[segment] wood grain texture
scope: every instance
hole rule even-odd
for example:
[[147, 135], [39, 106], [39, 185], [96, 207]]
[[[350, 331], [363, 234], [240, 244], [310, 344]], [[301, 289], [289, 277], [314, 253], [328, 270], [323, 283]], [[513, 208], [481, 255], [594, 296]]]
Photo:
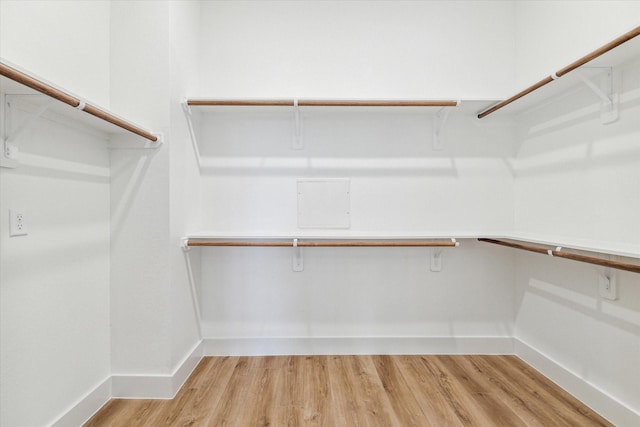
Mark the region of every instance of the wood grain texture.
[[626, 33], [584, 56], [559, 70], [555, 74], [555, 76], [549, 76], [509, 98], [496, 104], [480, 113], [476, 116], [481, 119], [513, 102], [522, 97], [550, 83], [554, 80], [582, 66], [626, 42], [640, 35], [640, 25]]
[[[75, 97], [66, 93], [61, 90], [0, 62], [0, 75], [4, 76], [19, 83], [66, 104], [76, 108], [80, 107], [81, 101]], [[82, 110], [100, 119], [154, 142], [158, 141], [158, 137], [130, 123], [123, 119], [87, 103]]]
[[[301, 107], [454, 107], [458, 105], [458, 101], [454, 100], [298, 100], [297, 104]], [[231, 99], [189, 99], [186, 101], [188, 106], [291, 106], [295, 106], [296, 101], [289, 99]]]
[[[521, 242], [514, 242], [502, 240], [483, 238], [478, 238], [477, 241], [488, 243], [519, 249], [546, 255], [550, 253], [555, 257], [563, 258], [585, 263], [587, 263], [636, 273], [640, 273], [640, 265], [619, 261], [610, 260], [588, 255], [584, 255], [568, 252], [544, 248], [527, 243]], [[598, 253], [596, 254], [606, 256], [611, 254], [603, 253]]]
[[454, 100], [299, 100], [297, 105], [302, 106], [337, 107], [454, 107], [458, 105], [458, 102]]
[[[451, 240], [443, 241], [421, 240], [366, 240], [360, 239], [346, 240], [325, 240], [298, 240], [297, 247], [454, 247], [458, 245]], [[189, 239], [186, 244], [191, 247], [201, 247], [205, 246], [222, 247], [234, 246], [247, 247], [293, 247], [293, 240], [244, 240], [236, 239], [232, 240], [216, 239]]]
[[85, 427], [104, 426], [263, 426], [445, 426], [449, 427], [472, 426], [612, 426], [608, 422], [515, 356], [447, 355], [389, 356], [385, 355], [367, 356], [276, 356], [254, 357], [205, 357], [173, 400], [111, 400], [86, 423]]
[[595, 50], [557, 71], [556, 76], [560, 77], [574, 70], [609, 51], [634, 38], [640, 35], [640, 26], [638, 26], [633, 29]]

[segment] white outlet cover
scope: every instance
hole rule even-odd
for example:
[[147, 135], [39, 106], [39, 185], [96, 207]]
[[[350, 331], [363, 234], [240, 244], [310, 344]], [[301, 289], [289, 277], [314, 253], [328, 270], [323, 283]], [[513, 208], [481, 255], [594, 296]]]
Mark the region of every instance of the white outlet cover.
[[24, 214], [22, 210], [11, 209], [9, 210], [10, 232], [10, 237], [23, 236], [28, 234], [27, 230], [27, 226]]

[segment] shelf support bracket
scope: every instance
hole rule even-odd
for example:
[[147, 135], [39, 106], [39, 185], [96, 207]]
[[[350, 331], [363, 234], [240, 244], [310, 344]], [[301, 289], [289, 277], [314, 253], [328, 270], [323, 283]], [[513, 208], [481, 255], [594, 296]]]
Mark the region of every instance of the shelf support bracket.
[[304, 249], [298, 246], [298, 240], [296, 237], [293, 241], [293, 251], [292, 268], [294, 272], [302, 272], [304, 268], [303, 250]]
[[611, 67], [585, 67], [588, 68], [597, 68], [606, 70], [603, 80], [602, 86], [599, 86], [590, 79], [583, 73], [579, 71], [577, 74], [580, 79], [590, 90], [596, 94], [601, 101], [601, 107], [600, 118], [602, 124], [608, 124], [614, 122], [618, 119], [618, 94], [613, 92], [613, 71]]
[[202, 338], [202, 333], [200, 304], [198, 300], [198, 295], [196, 289], [196, 284], [193, 269], [189, 255], [191, 249], [188, 245], [189, 237], [184, 237], [180, 239], [180, 246], [182, 250], [185, 261], [186, 270], [187, 270], [190, 287], [190, 293], [194, 316], [194, 320], [197, 328], [198, 336]]
[[[434, 248], [431, 254], [430, 265], [430, 271], [434, 272], [438, 272], [442, 271], [442, 258], [443, 248]], [[460, 243], [456, 241], [456, 238], [451, 238], [451, 241], [454, 245], [454, 247], [459, 247]]]
[[430, 271], [435, 272], [440, 272], [442, 269], [442, 252], [443, 252], [441, 248], [436, 248], [432, 251], [431, 256], [430, 267]]
[[304, 146], [302, 138], [302, 123], [298, 103], [298, 99], [294, 99], [294, 125], [292, 143], [292, 150], [303, 150]]
[[30, 126], [34, 121], [42, 116], [56, 101], [47, 97], [44, 104], [31, 113], [14, 128], [13, 121], [12, 98], [20, 96], [41, 96], [39, 95], [16, 95], [6, 94], [4, 101], [4, 125], [2, 141], [3, 142], [2, 167], [16, 168], [18, 164], [18, 160], [19, 148], [13, 143], [22, 132]]
[[433, 120], [433, 132], [432, 149], [436, 151], [443, 150], [444, 146], [444, 130], [450, 111], [450, 107], [441, 107], [435, 114]]
[[197, 138], [193, 122], [193, 114], [191, 109], [186, 99], [184, 99], [181, 104], [184, 112], [191, 141], [197, 164], [199, 169], [201, 168], [201, 159], [198, 146]]

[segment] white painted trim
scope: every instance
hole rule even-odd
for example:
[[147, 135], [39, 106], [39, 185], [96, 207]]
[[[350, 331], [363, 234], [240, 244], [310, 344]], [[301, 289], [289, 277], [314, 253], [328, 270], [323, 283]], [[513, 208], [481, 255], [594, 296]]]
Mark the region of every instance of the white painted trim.
[[112, 382], [113, 398], [134, 399], [170, 399], [174, 396], [173, 387], [173, 379], [171, 375], [113, 375]]
[[327, 355], [362, 354], [513, 354], [514, 350], [512, 337], [497, 337], [299, 337], [207, 338], [203, 339], [203, 355], [207, 356], [220, 355], [243, 355], [247, 356], [264, 355], [314, 355], [323, 354]]
[[173, 376], [173, 388], [174, 392], [172, 397], [175, 396], [182, 387], [191, 374], [203, 357], [203, 344], [201, 339], [185, 357], [178, 366], [174, 372]]
[[199, 341], [178, 365], [172, 374], [168, 375], [112, 375], [81, 399], [68, 410], [56, 421], [52, 423], [50, 427], [75, 427], [83, 424], [100, 409], [112, 398], [133, 398], [170, 399], [175, 396], [202, 358], [202, 341]]
[[541, 353], [527, 344], [514, 337], [515, 355], [542, 374], [615, 425], [620, 427], [640, 425], [640, 415], [600, 389]]
[[202, 340], [195, 345], [195, 346], [178, 365], [172, 374], [160, 375], [112, 375], [112, 398], [118, 398], [145, 399], [172, 399], [177, 393], [195, 367], [203, 356], [202, 347]]
[[68, 410], [50, 426], [54, 427], [75, 427], [81, 425], [86, 421], [108, 402], [112, 395], [112, 386], [111, 377], [109, 377], [88, 393]]

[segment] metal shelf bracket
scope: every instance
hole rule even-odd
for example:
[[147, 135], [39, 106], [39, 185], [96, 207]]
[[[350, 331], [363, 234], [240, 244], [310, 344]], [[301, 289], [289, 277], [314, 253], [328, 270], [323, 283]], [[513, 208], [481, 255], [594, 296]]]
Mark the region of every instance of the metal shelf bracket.
[[302, 121], [301, 117], [298, 103], [298, 99], [294, 99], [294, 123], [292, 143], [292, 150], [300, 150], [304, 149], [304, 146], [302, 136]]
[[602, 124], [607, 124], [615, 122], [618, 118], [618, 94], [613, 91], [613, 72], [612, 67], [583, 67], [586, 69], [603, 69], [605, 72], [600, 85], [595, 83], [582, 72], [578, 70], [577, 74], [580, 79], [590, 90], [596, 94], [601, 101], [600, 119]]
[[304, 268], [303, 248], [298, 246], [298, 240], [296, 237], [293, 241], [293, 251], [292, 268], [294, 272], [302, 272]]
[[185, 116], [189, 133], [197, 163], [199, 169], [201, 166], [201, 159], [199, 151], [197, 137], [194, 126], [193, 119], [193, 114], [191, 109], [188, 103], [186, 98], [181, 103], [183, 112]]
[[[435, 114], [433, 118], [433, 130], [432, 149], [436, 151], [443, 150], [444, 146], [445, 139], [444, 130], [446, 123], [448, 119], [451, 108], [447, 107], [441, 107]], [[460, 101], [457, 101], [457, 106], [460, 106]]]

